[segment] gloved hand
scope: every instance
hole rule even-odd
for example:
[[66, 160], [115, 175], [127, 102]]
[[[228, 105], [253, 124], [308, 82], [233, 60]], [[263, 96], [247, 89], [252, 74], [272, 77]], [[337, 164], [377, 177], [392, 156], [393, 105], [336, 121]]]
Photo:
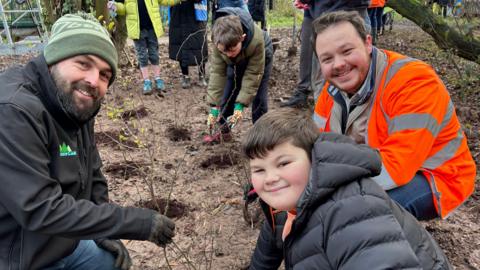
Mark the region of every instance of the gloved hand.
[[164, 247], [171, 242], [175, 234], [174, 232], [175, 228], [175, 223], [167, 217], [163, 215], [159, 214], [154, 214], [153, 217], [152, 226], [148, 241], [155, 243], [159, 246]]
[[115, 268], [118, 268], [122, 270], [128, 270], [132, 266], [132, 262], [128, 251], [121, 241], [120, 240], [106, 239], [98, 239], [94, 241], [97, 245], [97, 246], [111, 253], [116, 256], [115, 264]]
[[295, 0], [294, 5], [297, 9], [299, 9], [306, 10], [310, 8], [309, 4], [305, 3], [304, 2], [306, 1], [299, 0]]
[[212, 131], [218, 119], [220, 108], [221, 107], [216, 106], [212, 106], [210, 109], [210, 111], [207, 120], [207, 124], [209, 131]]
[[230, 128], [233, 128], [243, 117], [243, 111], [244, 105], [240, 103], [235, 103], [235, 105], [233, 115], [227, 118]]
[[109, 14], [111, 18], [115, 18], [117, 15], [117, 8], [115, 2], [116, 1], [108, 1], [107, 4], [107, 8], [109, 12]]

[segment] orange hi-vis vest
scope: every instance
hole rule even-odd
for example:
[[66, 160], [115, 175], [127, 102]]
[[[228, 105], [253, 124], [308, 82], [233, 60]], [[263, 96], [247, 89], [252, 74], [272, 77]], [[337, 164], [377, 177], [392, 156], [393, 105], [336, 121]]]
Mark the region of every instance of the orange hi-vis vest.
[[[387, 190], [407, 184], [418, 171], [422, 171], [429, 181], [432, 191], [436, 208], [441, 217], [445, 218], [468, 198], [473, 191], [476, 174], [476, 166], [467, 145], [466, 138], [462, 130], [448, 92], [441, 80], [429, 65], [421, 61], [404, 56], [398, 53], [382, 50], [386, 55], [384, 70], [376, 81], [373, 92], [370, 98], [374, 99], [368, 115], [367, 128], [364, 141], [373, 148], [378, 149], [382, 158], [382, 173], [373, 179]], [[321, 131], [331, 131], [329, 121], [335, 101], [328, 91], [328, 81], [324, 86], [316, 102], [313, 118]]]
[[385, 0], [371, 0], [370, 3], [369, 8], [371, 8], [384, 7], [385, 5]]

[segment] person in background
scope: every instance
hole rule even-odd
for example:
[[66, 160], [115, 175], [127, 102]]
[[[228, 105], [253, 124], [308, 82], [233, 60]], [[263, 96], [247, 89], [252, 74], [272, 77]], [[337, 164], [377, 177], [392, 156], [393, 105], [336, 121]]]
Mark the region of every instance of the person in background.
[[147, 240], [163, 247], [170, 242], [174, 234], [175, 222], [153, 210], [130, 207], [122, 207], [109, 201], [107, 181], [101, 171], [102, 163], [94, 140], [94, 118], [98, 112], [109, 86], [114, 82], [117, 71], [117, 53], [108, 33], [93, 16], [84, 13], [64, 15], [53, 24], [49, 41], [42, 53], [22, 67], [11, 68], [0, 75], [2, 94], [0, 98], [0, 117], [9, 121], [0, 121], [0, 170], [3, 176], [0, 181], [4, 188], [0, 189], [0, 269], [20, 270], [26, 269], [127, 270], [132, 264], [128, 251], [119, 239]]
[[332, 133], [320, 133], [312, 119], [300, 111], [289, 108], [267, 112], [248, 132], [242, 144], [243, 152], [250, 162], [251, 181], [267, 220], [263, 225], [249, 266], [249, 270], [278, 269], [283, 259], [285, 269], [346, 269], [451, 269], [448, 260], [433, 238], [416, 219], [391, 199], [371, 178], [381, 172], [381, 159], [378, 151], [365, 145], [359, 145], [346, 136]]
[[382, 18], [384, 8], [386, 0], [372, 0], [368, 9], [368, 13], [370, 20], [371, 24], [372, 44], [376, 46], [377, 39], [383, 25]]
[[153, 84], [151, 78], [149, 64], [150, 62], [152, 68], [155, 85], [155, 89], [159, 92], [165, 90], [165, 84], [160, 75], [158, 44], [158, 38], [164, 34], [160, 12], [160, 5], [167, 6], [172, 6], [180, 3], [182, 0], [125, 0], [124, 3], [111, 1], [108, 2], [108, 8], [120, 16], [126, 16], [126, 22], [128, 37], [134, 41], [137, 58], [143, 80], [143, 95], [149, 95], [153, 93]]
[[207, 86], [205, 70], [205, 64], [208, 59], [208, 51], [206, 27], [207, 19], [207, 0], [191, 0], [172, 7], [171, 6], [170, 13], [169, 36], [169, 55], [170, 59], [178, 61], [181, 71], [182, 77], [181, 84], [182, 88], [186, 89], [191, 87], [191, 79], [189, 75], [189, 66], [198, 66], [198, 84], [203, 87]]
[[260, 22], [260, 27], [261, 25], [262, 30], [266, 31], [267, 29], [265, 14], [265, 0], [248, 0], [248, 9], [251, 15], [253, 20], [256, 22]]
[[235, 7], [244, 9], [249, 12], [248, 6], [245, 0], [213, 0], [212, 3], [212, 25], [214, 24], [216, 16], [216, 11], [221, 8], [230, 7]]
[[386, 192], [393, 199], [420, 220], [427, 220], [439, 217], [445, 218], [465, 202], [475, 189], [476, 167], [447, 89], [432, 67], [421, 61], [391, 51], [378, 49], [372, 45], [372, 37], [366, 29], [363, 18], [354, 12], [334, 12], [320, 17], [313, 23], [316, 53], [326, 82], [317, 100], [313, 117], [320, 130], [344, 134], [361, 144], [366, 144], [380, 152], [382, 163], [381, 173], [373, 178]]

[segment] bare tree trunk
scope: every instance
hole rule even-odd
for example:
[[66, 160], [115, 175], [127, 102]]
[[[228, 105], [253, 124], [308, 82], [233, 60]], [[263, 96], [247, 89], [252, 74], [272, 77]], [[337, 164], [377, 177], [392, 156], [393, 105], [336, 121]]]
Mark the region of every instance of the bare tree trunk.
[[127, 42], [126, 16], [117, 16], [115, 23], [115, 30], [112, 36], [119, 58], [119, 66], [127, 65], [129, 61], [128, 56], [125, 55], [126, 51], [124, 49]]
[[390, 0], [387, 4], [400, 14], [412, 21], [419, 26], [433, 38], [435, 42], [440, 48], [447, 49], [452, 49], [453, 53], [463, 58], [480, 64], [480, 40], [471, 33], [462, 34], [454, 28], [450, 27], [441, 17], [433, 14], [432, 10], [423, 5], [418, 0]]
[[44, 14], [44, 22], [47, 27], [47, 29], [51, 29], [50, 28], [56, 20], [58, 15], [56, 14], [56, 10], [54, 1], [50, 0], [42, 0], [42, 9]]
[[107, 1], [105, 0], [95, 0], [95, 4], [94, 2], [95, 8], [95, 17], [98, 18], [103, 18], [102, 21], [104, 21], [107, 26], [109, 22], [109, 19], [107, 7]]

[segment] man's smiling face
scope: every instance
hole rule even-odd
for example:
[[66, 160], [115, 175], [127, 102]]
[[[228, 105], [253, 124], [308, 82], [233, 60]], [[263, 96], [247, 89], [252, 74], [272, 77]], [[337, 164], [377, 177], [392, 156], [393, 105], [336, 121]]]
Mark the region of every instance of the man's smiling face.
[[91, 55], [79, 55], [63, 60], [55, 64], [50, 67], [50, 72], [57, 87], [57, 95], [65, 110], [79, 121], [84, 122], [93, 117], [100, 107], [102, 101], [107, 91], [112, 72], [109, 64], [97, 56]]
[[352, 95], [357, 92], [368, 74], [370, 64], [372, 48], [371, 36], [367, 35], [366, 41], [362, 39], [352, 24], [348, 22], [342, 22], [330, 26], [316, 36], [315, 48], [321, 68], [321, 71], [326, 80], [340, 89]]

